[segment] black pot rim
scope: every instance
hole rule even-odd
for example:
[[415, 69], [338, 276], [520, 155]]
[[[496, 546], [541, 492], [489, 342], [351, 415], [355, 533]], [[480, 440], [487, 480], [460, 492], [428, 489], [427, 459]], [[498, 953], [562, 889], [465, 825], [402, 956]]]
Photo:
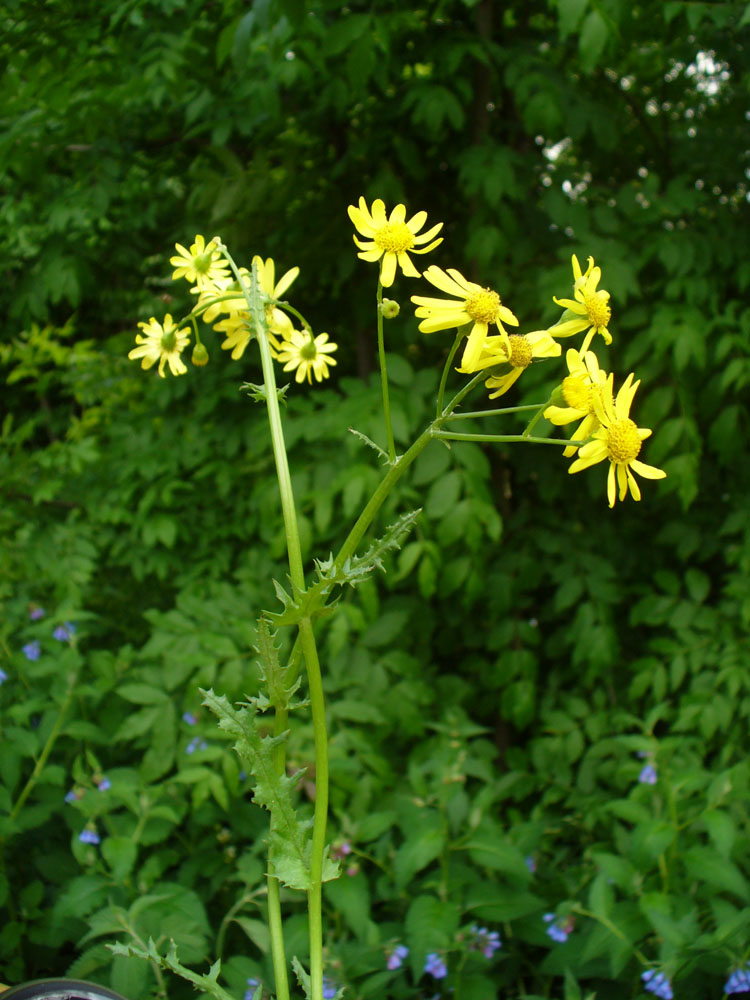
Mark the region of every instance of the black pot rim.
[[106, 987], [87, 981], [73, 979], [59, 978], [29, 981], [9, 988], [0, 992], [0, 1000], [127, 1000], [122, 995]]

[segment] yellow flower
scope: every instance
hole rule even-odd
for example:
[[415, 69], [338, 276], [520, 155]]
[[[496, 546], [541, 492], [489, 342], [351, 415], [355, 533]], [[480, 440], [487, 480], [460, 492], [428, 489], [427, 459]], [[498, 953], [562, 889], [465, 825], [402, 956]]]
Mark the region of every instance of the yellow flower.
[[465, 325], [473, 323], [463, 354], [461, 371], [474, 371], [488, 337], [488, 326], [495, 323], [505, 347], [506, 355], [510, 352], [510, 343], [503, 322], [518, 327], [518, 318], [502, 303], [498, 293], [467, 280], [456, 269], [449, 269], [447, 273], [434, 265], [425, 269], [424, 276], [431, 284], [455, 298], [450, 300], [412, 296], [411, 301], [417, 304], [416, 317], [423, 319], [418, 328], [421, 332], [429, 333]]
[[293, 329], [290, 335], [281, 346], [278, 355], [278, 361], [283, 364], [285, 372], [296, 370], [295, 379], [299, 384], [306, 378], [311, 384], [313, 373], [318, 383], [329, 375], [328, 366], [336, 366], [336, 360], [328, 355], [337, 349], [337, 344], [328, 341], [328, 333], [322, 333], [315, 338], [309, 331], [300, 332]]
[[423, 254], [429, 252], [442, 242], [442, 237], [433, 239], [443, 226], [440, 222], [425, 233], [418, 235], [427, 218], [427, 213], [423, 211], [417, 213], [406, 222], [406, 210], [403, 204], [396, 205], [388, 219], [383, 201], [376, 198], [370, 211], [363, 196], [359, 198], [359, 207], [348, 205], [348, 214], [357, 231], [368, 239], [363, 241], [354, 236], [354, 242], [360, 249], [359, 258], [371, 262], [382, 260], [380, 282], [383, 287], [389, 287], [393, 284], [397, 263], [405, 275], [412, 277], [420, 277], [408, 254], [412, 253]]
[[[229, 278], [213, 283], [212, 287], [205, 287], [200, 294], [198, 306], [209, 304], [202, 316], [207, 323], [212, 323], [220, 313], [226, 313], [228, 317], [214, 324], [214, 329], [225, 334], [226, 338], [221, 345], [222, 349], [232, 351], [232, 359], [237, 360], [242, 356], [254, 333], [251, 319], [243, 292], [235, 280]], [[275, 283], [275, 262], [270, 258], [264, 261], [259, 256], [255, 256], [252, 264], [257, 264], [260, 290], [270, 299], [280, 299], [300, 273], [296, 266], [288, 271]], [[288, 339], [293, 329], [292, 322], [286, 313], [271, 302], [265, 304], [265, 313], [272, 352], [278, 351], [280, 345], [277, 338]], [[243, 279], [249, 286], [251, 281], [250, 271], [241, 267], [240, 272]], [[222, 301], [213, 301], [224, 296], [230, 296]]]
[[488, 337], [478, 359], [470, 368], [463, 363], [456, 371], [471, 374], [486, 368], [499, 366], [504, 364], [509, 366], [505, 373], [498, 375], [491, 375], [485, 383], [486, 387], [497, 389], [488, 398], [496, 398], [506, 393], [535, 358], [555, 357], [560, 355], [561, 348], [546, 331], [535, 331], [525, 335], [512, 334], [509, 338], [510, 352], [505, 345], [505, 338], [498, 336]]
[[179, 355], [189, 342], [190, 334], [187, 329], [176, 330], [170, 314], [165, 314], [163, 326], [152, 316], [148, 323], [141, 322], [137, 325], [144, 331], [136, 336], [137, 347], [131, 350], [127, 356], [131, 359], [142, 359], [141, 366], [145, 371], [159, 361], [158, 375], [165, 378], [164, 366], [167, 362], [172, 373], [176, 376], [184, 373], [188, 370]]
[[597, 333], [601, 334], [606, 344], [611, 344], [612, 338], [607, 328], [612, 315], [609, 303], [610, 293], [602, 289], [597, 290], [598, 283], [601, 278], [601, 269], [594, 266], [594, 259], [589, 256], [587, 271], [582, 273], [577, 257], [573, 254], [572, 261], [574, 276], [574, 292], [575, 300], [553, 298], [556, 304], [575, 314], [575, 318], [565, 318], [565, 312], [561, 321], [549, 330], [554, 337], [564, 337], [573, 335], [584, 330], [588, 331], [581, 347], [581, 355], [587, 351], [593, 337]]
[[[599, 368], [597, 358], [593, 352], [587, 351], [582, 359], [580, 352], [570, 348], [566, 353], [566, 362], [570, 374], [564, 378], [561, 387], [563, 401], [567, 404], [564, 408], [553, 404], [544, 410], [544, 417], [556, 426], [564, 426], [576, 420], [582, 421], [573, 433], [573, 439], [586, 440], [600, 424], [595, 410], [594, 396], [606, 381], [606, 373]], [[569, 457], [577, 451], [577, 446], [567, 446], [563, 453], [565, 457]]]
[[633, 383], [633, 374], [629, 374], [613, 401], [613, 378], [611, 374], [593, 397], [596, 416], [601, 426], [593, 435], [592, 439], [579, 449], [578, 456], [569, 469], [569, 473], [575, 473], [606, 459], [610, 462], [607, 489], [609, 506], [614, 507], [617, 493], [622, 502], [629, 491], [635, 500], [640, 500], [641, 494], [633, 472], [649, 479], [661, 479], [667, 475], [664, 471], [636, 460], [643, 442], [651, 433], [651, 429], [639, 428], [629, 416], [630, 407], [640, 381]]
[[179, 254], [169, 259], [171, 264], [175, 267], [172, 277], [173, 281], [183, 277], [191, 284], [196, 284], [199, 289], [210, 287], [211, 283], [224, 279], [228, 276], [229, 268], [228, 264], [217, 249], [217, 245], [213, 239], [206, 245], [203, 235], [196, 235], [194, 244], [188, 250], [180, 244], [174, 244]]

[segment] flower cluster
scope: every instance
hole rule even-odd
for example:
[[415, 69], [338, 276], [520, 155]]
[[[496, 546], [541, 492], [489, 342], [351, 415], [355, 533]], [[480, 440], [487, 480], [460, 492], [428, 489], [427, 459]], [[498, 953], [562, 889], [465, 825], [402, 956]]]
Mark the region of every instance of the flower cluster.
[[502, 943], [500, 939], [499, 932], [495, 931], [490, 932], [486, 927], [478, 927], [472, 924], [471, 931], [473, 936], [469, 944], [470, 950], [479, 950], [485, 958], [489, 959], [493, 957], [494, 953], [502, 947]]
[[672, 1000], [673, 996], [672, 988], [669, 980], [665, 973], [657, 971], [653, 969], [649, 969], [642, 973], [641, 977], [644, 984], [644, 989], [665, 1000]]
[[397, 944], [386, 951], [386, 966], [389, 971], [394, 971], [402, 967], [404, 961], [408, 956], [409, 952], [409, 948], [402, 944]]
[[442, 958], [436, 953], [431, 953], [427, 955], [424, 967], [424, 973], [431, 975], [434, 979], [441, 979], [446, 977], [448, 973], [446, 964]]
[[[199, 337], [195, 318], [199, 316], [224, 338], [220, 348], [230, 352], [233, 360], [240, 360], [250, 342], [259, 333], [245, 297], [252, 280], [250, 272], [242, 267], [233, 277], [228, 259], [217, 238], [206, 243], [203, 236], [197, 235], [189, 249], [176, 243], [177, 254], [169, 260], [174, 267], [173, 280], [184, 278], [191, 284], [191, 291], [196, 297], [196, 304], [189, 318], [195, 328], [196, 342], [192, 355], [193, 365], [204, 366], [209, 360], [208, 352]], [[299, 274], [299, 267], [291, 268], [276, 282], [274, 260], [254, 256], [252, 263], [264, 303], [265, 333], [273, 356], [287, 372], [295, 371], [295, 381], [321, 381], [329, 375], [329, 368], [337, 363], [331, 355], [337, 348], [325, 332], [315, 337], [307, 325], [302, 331], [296, 330], [290, 317], [278, 302]], [[158, 362], [158, 374], [164, 378], [166, 366], [176, 376], [188, 371], [180, 355], [190, 342], [190, 331], [180, 322], [176, 324], [168, 313], [161, 324], [152, 316], [148, 323], [139, 323], [142, 333], [136, 336], [136, 347], [129, 352], [129, 359], [141, 359], [142, 368], [148, 369]]]
[[658, 774], [654, 765], [649, 763], [644, 766], [640, 772], [638, 777], [638, 781], [643, 784], [655, 785], [658, 779]]
[[[629, 494], [637, 501], [641, 495], [634, 473], [648, 479], [662, 479], [666, 473], [639, 460], [642, 443], [652, 431], [637, 426], [630, 416], [630, 408], [638, 383], [630, 373], [615, 396], [613, 376], [602, 371], [593, 352], [588, 349], [597, 334], [608, 344], [612, 342], [610, 293], [599, 286], [603, 273], [590, 256], [584, 272], [576, 255], [572, 255], [573, 297], [552, 298], [563, 311], [556, 323], [546, 329], [524, 333], [509, 333], [506, 327], [518, 327], [520, 322], [495, 289], [468, 280], [459, 270], [429, 266], [422, 276], [448, 298], [413, 295], [420, 332], [427, 333], [466, 327], [467, 335], [458, 371], [467, 375], [487, 371], [486, 387], [491, 389], [490, 399], [505, 395], [534, 361], [561, 355], [559, 340], [581, 333], [585, 334], [579, 350], [571, 349], [565, 354], [569, 373], [559, 388], [557, 396], [544, 411], [544, 417], [560, 427], [578, 421], [572, 440], [584, 443], [568, 445], [563, 452], [566, 457], [576, 456], [569, 469], [572, 474], [608, 459], [607, 494], [610, 508]], [[381, 263], [380, 283], [386, 288], [393, 283], [397, 264], [407, 277], [420, 277], [407, 254], [428, 252], [442, 241], [433, 239], [441, 225], [418, 236], [427, 214], [421, 211], [406, 222], [406, 208], [399, 203], [388, 217], [383, 200], [376, 199], [369, 210], [363, 197], [357, 206], [348, 206], [349, 215], [359, 233], [369, 239], [366, 243], [354, 237], [363, 260]]]
[[564, 943], [573, 929], [576, 921], [572, 915], [566, 918], [560, 919], [553, 913], [545, 913], [543, 917], [544, 922], [548, 924], [546, 934], [553, 940], [558, 943]]
[[724, 987], [724, 993], [728, 995], [750, 992], [750, 962], [746, 962], [744, 968], [738, 967], [731, 972], [727, 981]]

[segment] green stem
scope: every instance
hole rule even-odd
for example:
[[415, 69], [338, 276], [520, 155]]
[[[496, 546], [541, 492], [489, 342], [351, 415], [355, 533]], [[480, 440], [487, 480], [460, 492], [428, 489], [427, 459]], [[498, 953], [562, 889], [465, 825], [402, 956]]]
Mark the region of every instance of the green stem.
[[450, 440], [504, 443], [526, 442], [530, 443], [554, 445], [565, 447], [571, 446], [581, 447], [586, 443], [583, 441], [525, 436], [525, 434], [513, 435], [499, 435], [475, 433], [457, 433], [449, 431], [438, 430], [434, 432], [434, 436], [441, 439]]
[[379, 275], [377, 290], [377, 328], [379, 359], [381, 372], [381, 380], [384, 414], [386, 425], [389, 459], [392, 465], [396, 459], [395, 445], [391, 421], [389, 398], [389, 392], [385, 352], [384, 339], [382, 306], [382, 286]]
[[485, 373], [481, 372], [468, 382], [453, 398], [440, 417], [435, 419], [422, 433], [411, 446], [390, 468], [383, 478], [358, 518], [344, 542], [335, 560], [336, 566], [341, 567], [348, 558], [352, 556], [381, 506], [399, 479], [434, 437], [466, 395], [485, 377]]
[[322, 913], [322, 876], [326, 837], [329, 780], [328, 767], [328, 743], [324, 697], [320, 667], [312, 624], [307, 618], [299, 623], [299, 634], [306, 663], [313, 724], [315, 756], [315, 800], [310, 867], [310, 887], [308, 894], [311, 997], [320, 999], [323, 995], [322, 946], [323, 942]]
[[436, 419], [441, 417], [443, 406], [443, 399], [449, 370], [456, 352], [460, 343], [463, 338], [461, 331], [457, 329], [456, 335], [443, 369], [438, 392], [436, 408]]
[[57, 739], [64, 723], [67, 711], [74, 692], [80, 668], [79, 665], [70, 673], [58, 716], [32, 772], [14, 805], [9, 816], [10, 823], [14, 821], [35, 785], [41, 774]]
[[[222, 249], [241, 287], [252, 317], [260, 351], [264, 380], [268, 419], [279, 488], [291, 579], [297, 589], [304, 590], [305, 583], [295, 504], [283, 432], [271, 351], [268, 337], [265, 310], [259, 286], [257, 267], [253, 265], [250, 290], [247, 286], [227, 250]], [[279, 882], [272, 874], [273, 858], [269, 852], [268, 897], [268, 915], [277, 1000], [289, 1000], [289, 989], [280, 904]], [[274, 722], [274, 733], [285, 732], [288, 712], [277, 707]], [[285, 751], [282, 746], [274, 753], [274, 763], [278, 774], [285, 770]], [[271, 824], [275, 821], [272, 813]]]
[[[504, 408], [475, 411], [466, 411], [459, 413], [453, 413], [449, 418], [451, 421], [463, 419], [476, 419], [491, 416], [530, 411], [539, 409], [539, 404], [524, 405]], [[546, 407], [547, 403], [542, 405]]]
[[[306, 664], [314, 730], [316, 776], [316, 791], [310, 866], [310, 888], [308, 896], [311, 995], [319, 1000], [323, 995], [322, 954], [322, 875], [328, 807], [328, 754], [324, 699], [320, 667], [312, 624], [308, 619], [299, 622], [299, 639]], [[242, 288], [251, 313], [259, 344], [264, 378], [268, 416], [284, 521], [291, 579], [297, 590], [304, 591], [305, 584], [296, 511], [284, 439], [264, 306], [259, 285], [257, 267], [253, 265], [251, 287], [249, 291], [228, 252], [223, 250]], [[277, 879], [268, 879], [276, 884], [269, 891], [269, 922], [272, 928], [273, 961], [277, 988], [277, 1000], [288, 1000], [287, 968], [284, 954]], [[281, 716], [278, 710], [275, 725], [285, 724], [286, 709]], [[275, 759], [275, 767], [283, 766], [284, 758], [280, 753]]]
[[530, 421], [523, 433], [523, 437], [529, 439], [531, 432], [542, 416], [544, 411], [551, 402], [549, 399], [547, 402], [538, 407], [538, 411], [534, 417]]

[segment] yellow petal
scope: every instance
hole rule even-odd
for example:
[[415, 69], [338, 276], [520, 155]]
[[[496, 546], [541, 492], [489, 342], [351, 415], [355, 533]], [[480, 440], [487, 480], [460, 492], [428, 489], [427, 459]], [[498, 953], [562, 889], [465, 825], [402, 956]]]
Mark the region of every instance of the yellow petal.
[[390, 287], [393, 283], [396, 270], [397, 258], [396, 254], [391, 251], [387, 251], [384, 255], [381, 268], [380, 282], [383, 287]]

